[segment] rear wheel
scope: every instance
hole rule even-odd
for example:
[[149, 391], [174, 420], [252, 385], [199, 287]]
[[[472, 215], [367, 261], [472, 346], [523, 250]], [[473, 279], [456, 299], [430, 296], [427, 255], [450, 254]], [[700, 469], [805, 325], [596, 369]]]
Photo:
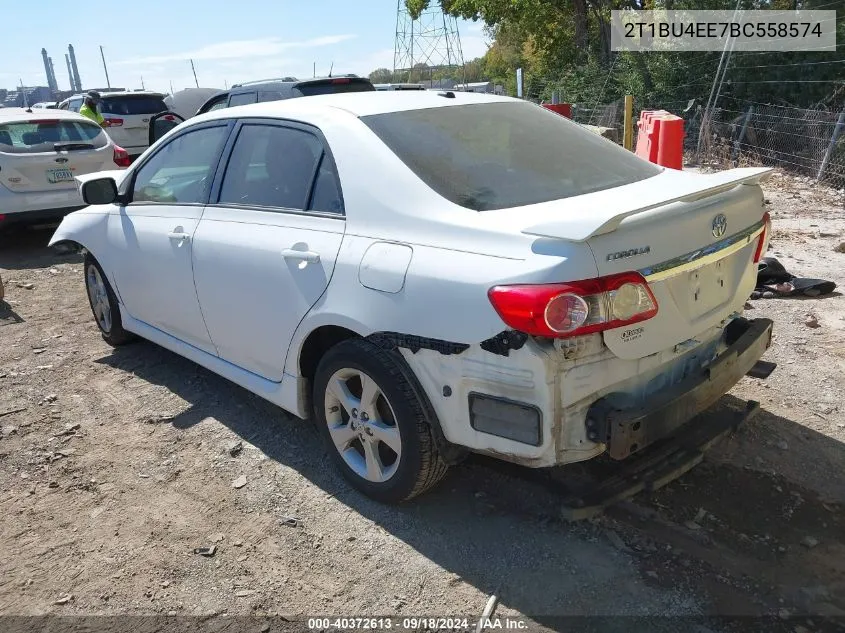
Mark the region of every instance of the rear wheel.
[[86, 289], [93, 315], [104, 340], [112, 346], [119, 346], [132, 340], [134, 336], [122, 327], [121, 317], [118, 302], [105, 274], [97, 261], [90, 253], [86, 253], [84, 263]]
[[420, 402], [400, 366], [401, 360], [391, 353], [361, 339], [351, 339], [340, 343], [327, 352], [318, 365], [314, 383], [313, 399], [317, 424], [332, 456], [345, 478], [357, 489], [376, 500], [388, 503], [398, 503], [418, 495], [435, 485], [445, 474], [447, 469], [438, 452]]

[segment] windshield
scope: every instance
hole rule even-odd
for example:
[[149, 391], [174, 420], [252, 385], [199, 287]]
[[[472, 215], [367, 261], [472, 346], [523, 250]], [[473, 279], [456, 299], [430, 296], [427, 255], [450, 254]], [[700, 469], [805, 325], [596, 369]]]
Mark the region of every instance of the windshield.
[[83, 144], [92, 144], [96, 149], [106, 146], [108, 142], [105, 134], [100, 126], [84, 121], [69, 120], [53, 121], [34, 121], [29, 122], [17, 122], [0, 125], [0, 152], [21, 154], [28, 153], [53, 152], [56, 144], [78, 143]]
[[99, 106], [100, 114], [121, 115], [141, 115], [154, 114], [165, 111], [168, 109], [162, 97], [146, 95], [129, 95], [117, 97], [108, 97], [103, 99]]
[[632, 153], [567, 119], [533, 104], [524, 102], [495, 102], [403, 111], [365, 116], [361, 118], [397, 156], [422, 180], [440, 195], [454, 203], [478, 211], [515, 207], [551, 201], [625, 185], [651, 177], [661, 172], [661, 168], [638, 158]]

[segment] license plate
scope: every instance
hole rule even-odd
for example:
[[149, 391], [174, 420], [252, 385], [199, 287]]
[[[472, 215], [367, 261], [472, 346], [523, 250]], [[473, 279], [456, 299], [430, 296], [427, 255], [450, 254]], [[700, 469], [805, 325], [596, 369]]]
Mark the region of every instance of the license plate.
[[74, 177], [72, 171], [69, 169], [53, 169], [45, 171], [49, 183], [59, 183], [73, 181]]
[[689, 273], [688, 281], [690, 309], [690, 316], [698, 317], [723, 304], [731, 298], [735, 289], [731, 272], [731, 267], [727, 261], [720, 260]]

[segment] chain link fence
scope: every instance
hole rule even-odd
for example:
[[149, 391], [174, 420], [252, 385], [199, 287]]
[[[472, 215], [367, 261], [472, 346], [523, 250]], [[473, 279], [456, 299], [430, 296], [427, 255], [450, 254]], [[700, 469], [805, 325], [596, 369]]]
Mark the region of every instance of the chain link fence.
[[845, 126], [845, 116], [835, 111], [806, 109], [757, 103], [746, 103], [730, 108], [716, 108], [702, 121], [703, 129], [700, 159], [720, 163], [774, 166], [793, 173], [814, 178], [827, 185], [838, 188], [845, 187], [845, 145], [840, 134]]
[[[731, 103], [729, 107], [712, 108], [707, 114], [703, 104], [693, 100], [665, 103], [659, 108], [684, 118], [685, 150], [689, 158], [703, 165], [726, 168], [736, 166], [773, 166], [798, 175], [809, 176], [828, 186], [845, 189], [845, 111], [806, 109], [753, 102]], [[621, 143], [624, 123], [624, 99], [605, 104], [572, 104], [572, 118], [578, 123], [608, 128], [616, 131], [610, 137]], [[633, 114], [635, 144], [637, 136], [637, 123], [641, 110], [635, 107]]]

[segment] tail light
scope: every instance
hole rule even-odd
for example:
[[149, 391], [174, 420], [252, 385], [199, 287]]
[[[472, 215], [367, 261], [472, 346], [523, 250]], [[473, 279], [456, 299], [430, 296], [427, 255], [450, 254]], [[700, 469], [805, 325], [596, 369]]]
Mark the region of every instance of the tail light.
[[351, 80], [348, 78], [336, 78], [331, 81], [332, 84], [346, 84], [351, 83]]
[[37, 119], [28, 121], [29, 124], [36, 125], [57, 125], [61, 122], [57, 119]]
[[113, 159], [115, 164], [119, 167], [129, 167], [131, 164], [131, 160], [126, 150], [119, 146], [115, 145], [114, 148], [114, 154]]
[[557, 338], [564, 338], [603, 331], [643, 321], [654, 317], [658, 311], [657, 301], [643, 276], [634, 271], [595, 279], [564, 283], [528, 285], [509, 285], [495, 286], [488, 291], [488, 297], [498, 314], [508, 326], [530, 335]]
[[171, 122], [176, 121], [176, 118], [172, 115], [164, 115], [162, 118], [163, 120]]
[[109, 127], [119, 127], [123, 126], [124, 122], [124, 120], [123, 119], [115, 118], [105, 118], [105, 121], [108, 123]]
[[0, 214], [0, 222], [4, 221], [6, 218], [5, 214]]
[[759, 237], [758, 242], [753, 261], [756, 264], [761, 260], [767, 249], [771, 234], [772, 226], [771, 218], [769, 212], [765, 212], [763, 216], [763, 230]]

